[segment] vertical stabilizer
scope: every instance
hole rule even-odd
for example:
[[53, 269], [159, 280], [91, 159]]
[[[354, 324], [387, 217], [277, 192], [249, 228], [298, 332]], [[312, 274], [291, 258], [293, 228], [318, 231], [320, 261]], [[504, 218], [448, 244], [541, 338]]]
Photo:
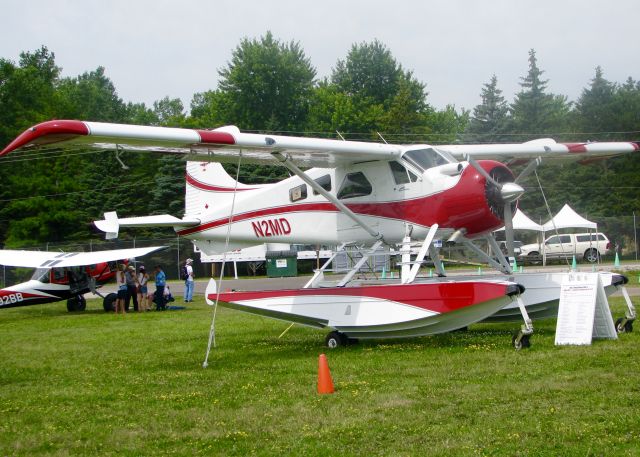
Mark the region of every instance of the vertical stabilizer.
[[185, 215], [193, 216], [210, 211], [216, 207], [231, 203], [235, 188], [239, 193], [258, 188], [261, 186], [248, 186], [237, 182], [224, 169], [220, 163], [214, 162], [196, 162], [188, 161], [186, 167], [186, 184], [185, 207]]

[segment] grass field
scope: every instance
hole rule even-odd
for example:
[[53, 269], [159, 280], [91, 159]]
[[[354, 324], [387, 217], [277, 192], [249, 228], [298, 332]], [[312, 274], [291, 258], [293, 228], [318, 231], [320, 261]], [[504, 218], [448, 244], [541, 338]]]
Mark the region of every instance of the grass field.
[[[410, 340], [374, 341], [330, 351], [323, 347], [325, 332], [295, 326], [279, 340], [278, 336], [289, 324], [222, 309], [217, 318], [217, 348], [211, 353], [209, 369], [202, 368], [212, 310], [199, 299], [186, 310], [116, 316], [102, 312], [100, 301], [90, 300], [88, 313], [68, 314], [63, 303], [5, 310], [0, 313], [0, 455], [397, 455], [547, 455], [551, 456], [640, 455], [640, 365], [638, 332], [623, 334], [618, 341], [597, 341], [590, 347], [554, 347], [555, 320], [537, 322], [531, 348], [517, 353], [510, 347], [511, 333], [518, 324], [479, 324], [464, 332]], [[316, 395], [317, 360], [326, 351], [337, 393], [323, 396]], [[621, 300], [613, 299], [615, 316], [623, 315]]]

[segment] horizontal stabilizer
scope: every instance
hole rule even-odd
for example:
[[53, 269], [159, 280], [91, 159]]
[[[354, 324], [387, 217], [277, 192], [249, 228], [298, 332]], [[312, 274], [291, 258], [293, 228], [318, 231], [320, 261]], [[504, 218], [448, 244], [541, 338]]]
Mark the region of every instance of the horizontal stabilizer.
[[100, 230], [106, 233], [106, 239], [113, 239], [118, 237], [119, 227], [190, 227], [200, 225], [200, 220], [196, 218], [190, 218], [180, 219], [174, 216], [168, 215], [157, 215], [126, 218], [118, 218], [116, 212], [109, 212], [104, 214], [105, 220], [94, 221], [94, 225]]

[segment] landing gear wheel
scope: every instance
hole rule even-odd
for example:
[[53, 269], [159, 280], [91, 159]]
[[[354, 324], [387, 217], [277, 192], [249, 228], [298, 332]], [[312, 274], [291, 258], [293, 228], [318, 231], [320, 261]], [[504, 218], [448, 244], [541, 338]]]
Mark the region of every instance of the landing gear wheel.
[[517, 351], [523, 349], [529, 348], [531, 344], [530, 341], [530, 335], [523, 335], [519, 340], [518, 337], [519, 337], [519, 333], [517, 333], [512, 336], [512, 344], [513, 346]]
[[625, 318], [619, 318], [616, 320], [615, 327], [618, 334], [627, 332], [629, 333], [633, 331], [633, 321]]
[[328, 348], [333, 349], [342, 346], [346, 346], [348, 343], [348, 339], [345, 335], [341, 333], [336, 331], [332, 331], [326, 336], [325, 343]]
[[103, 307], [105, 312], [114, 312], [115, 310], [114, 304], [117, 298], [117, 294], [115, 293], [111, 293], [107, 295], [106, 295], [103, 300]]
[[67, 300], [67, 308], [69, 312], [85, 311], [86, 307], [86, 300], [83, 295], [78, 295]]

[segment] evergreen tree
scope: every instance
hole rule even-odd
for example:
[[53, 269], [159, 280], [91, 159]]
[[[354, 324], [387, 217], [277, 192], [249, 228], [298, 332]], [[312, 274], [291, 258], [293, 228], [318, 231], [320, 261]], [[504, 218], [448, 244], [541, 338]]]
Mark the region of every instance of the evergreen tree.
[[538, 68], [535, 50], [531, 49], [529, 53], [529, 70], [527, 76], [522, 78], [520, 83], [522, 90], [516, 94], [514, 102], [511, 106], [512, 131], [516, 133], [530, 134], [534, 137], [538, 134], [555, 132], [561, 130], [566, 124], [570, 107], [565, 96], [546, 93], [548, 80], [542, 80], [543, 71]]
[[501, 135], [507, 130], [509, 118], [508, 119], [509, 108], [507, 103], [502, 95], [502, 91], [497, 86], [497, 77], [493, 75], [490, 82], [485, 84], [481, 92], [482, 103], [476, 106], [473, 111], [466, 133], [473, 134], [469, 141], [478, 142], [496, 142], [504, 139]]
[[[595, 75], [591, 82], [590, 87], [583, 89], [582, 93], [576, 104], [575, 109], [577, 127], [580, 132], [595, 133], [610, 132], [615, 130], [615, 116], [613, 110], [614, 95], [616, 90], [615, 85], [608, 81], [603, 76], [603, 71], [599, 65], [595, 70]], [[602, 135], [597, 136], [602, 140]]]

